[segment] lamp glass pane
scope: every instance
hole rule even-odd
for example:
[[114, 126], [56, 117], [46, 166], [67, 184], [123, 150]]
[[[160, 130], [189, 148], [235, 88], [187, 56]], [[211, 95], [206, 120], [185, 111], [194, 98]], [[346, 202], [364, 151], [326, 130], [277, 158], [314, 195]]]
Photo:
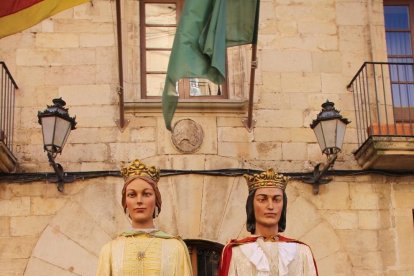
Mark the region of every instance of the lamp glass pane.
[[320, 123], [322, 126], [324, 137], [325, 143], [325, 147], [328, 148], [335, 148], [336, 146], [336, 134], [337, 120], [324, 120], [326, 121], [321, 121]]
[[336, 147], [340, 149], [342, 148], [342, 144], [343, 144], [346, 127], [346, 124], [339, 120], [337, 120], [337, 126], [336, 143]]
[[69, 135], [71, 128], [71, 124], [70, 122], [59, 117], [57, 117], [56, 122], [56, 128], [54, 140], [54, 144], [61, 149], [63, 149], [64, 144], [66, 141], [68, 135]]
[[55, 124], [55, 117], [53, 116], [49, 116], [47, 117], [43, 117], [41, 118], [42, 126], [43, 139], [44, 145], [46, 148], [46, 150], [51, 150], [52, 147], [50, 146], [53, 144], [53, 140]]
[[320, 124], [319, 122], [313, 129], [318, 142], [322, 152], [325, 148], [325, 142], [324, 135], [321, 122]]

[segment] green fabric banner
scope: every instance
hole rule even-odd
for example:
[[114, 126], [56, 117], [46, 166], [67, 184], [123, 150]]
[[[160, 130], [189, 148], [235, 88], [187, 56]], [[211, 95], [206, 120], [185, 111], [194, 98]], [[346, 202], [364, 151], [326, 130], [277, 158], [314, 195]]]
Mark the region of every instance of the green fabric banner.
[[191, 78], [195, 77], [207, 79], [217, 84], [221, 84], [224, 82], [226, 73], [226, 47], [255, 43], [257, 39], [257, 28], [258, 22], [259, 0], [186, 0], [184, 6], [182, 14], [176, 32], [170, 57], [162, 99], [163, 112], [166, 128], [171, 130], [171, 122], [177, 106], [178, 100], [178, 96], [176, 86], [177, 81], [183, 78]]

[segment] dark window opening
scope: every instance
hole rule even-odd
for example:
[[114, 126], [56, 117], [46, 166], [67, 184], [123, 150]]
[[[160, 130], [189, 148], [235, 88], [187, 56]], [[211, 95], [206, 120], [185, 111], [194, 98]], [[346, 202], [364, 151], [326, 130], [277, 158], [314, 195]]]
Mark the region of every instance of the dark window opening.
[[224, 245], [214, 242], [203, 240], [197, 240], [189, 239], [184, 241], [188, 248], [192, 265], [193, 271], [193, 276], [213, 276], [217, 275], [218, 271], [218, 267]]

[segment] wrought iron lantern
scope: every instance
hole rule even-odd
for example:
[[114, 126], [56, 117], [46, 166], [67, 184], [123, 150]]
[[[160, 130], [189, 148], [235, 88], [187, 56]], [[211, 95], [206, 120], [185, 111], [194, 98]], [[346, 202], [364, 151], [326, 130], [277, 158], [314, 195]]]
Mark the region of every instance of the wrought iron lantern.
[[[313, 184], [313, 194], [319, 194], [319, 184], [323, 184], [328, 183], [332, 179], [322, 178], [323, 174], [330, 168], [333, 167], [334, 163], [337, 159], [337, 155], [341, 150], [344, 139], [347, 124], [351, 123], [345, 118], [343, 118], [339, 111], [334, 108], [334, 103], [327, 100], [326, 102], [322, 104], [322, 109], [310, 126], [314, 131], [318, 142], [323, 154], [327, 155], [328, 162], [325, 164], [318, 163], [314, 168], [313, 177], [304, 180], [305, 182]], [[322, 168], [319, 167], [323, 164]]]
[[64, 107], [66, 103], [62, 98], [58, 98], [53, 100], [53, 105], [47, 107], [47, 109], [42, 112], [38, 111], [38, 121], [42, 128], [44, 149], [47, 153], [50, 165], [53, 167], [57, 176], [57, 184], [59, 192], [63, 192], [63, 185], [65, 181], [64, 172], [62, 166], [54, 161], [58, 153], [61, 153], [71, 131], [75, 129], [76, 124], [75, 117], [70, 117], [68, 113], [68, 109]]

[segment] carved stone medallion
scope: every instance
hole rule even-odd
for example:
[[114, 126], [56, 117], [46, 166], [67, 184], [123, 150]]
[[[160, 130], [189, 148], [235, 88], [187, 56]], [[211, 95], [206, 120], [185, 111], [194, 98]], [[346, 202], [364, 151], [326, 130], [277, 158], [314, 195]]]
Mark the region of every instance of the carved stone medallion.
[[176, 122], [172, 130], [172, 137], [171, 135], [172, 142], [177, 149], [178, 150], [183, 153], [194, 153], [199, 149], [202, 144], [204, 136], [204, 133], [202, 128], [199, 124], [194, 121], [190, 119], [183, 119]]

